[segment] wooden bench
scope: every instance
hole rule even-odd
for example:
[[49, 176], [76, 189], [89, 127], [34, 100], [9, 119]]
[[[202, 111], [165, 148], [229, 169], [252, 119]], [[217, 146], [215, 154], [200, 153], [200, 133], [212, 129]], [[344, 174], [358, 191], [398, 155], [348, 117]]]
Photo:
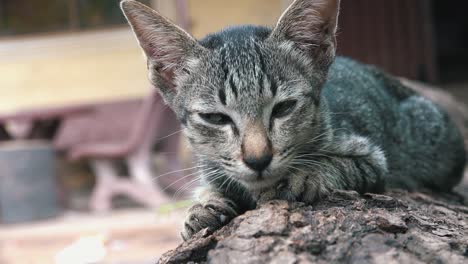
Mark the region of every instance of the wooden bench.
[[[155, 206], [168, 200], [155, 184], [154, 177], [150, 170], [150, 147], [159, 138], [179, 130], [173, 114], [165, 107], [160, 98], [153, 93], [155, 89], [149, 88], [144, 60], [140, 49], [129, 27], [125, 25], [121, 28], [76, 33], [54, 34], [9, 38], [0, 38], [0, 71], [3, 75], [0, 79], [0, 141], [28, 140], [32, 138], [46, 139], [52, 142], [57, 150], [63, 152], [71, 159], [88, 159], [97, 177], [97, 183], [90, 206], [94, 210], [104, 211], [110, 209], [110, 201], [113, 195], [123, 193], [148, 206]], [[174, 152], [167, 161], [169, 169], [178, 170], [179, 166], [177, 156], [179, 139], [176, 134], [170, 138], [162, 151]], [[113, 160], [122, 159], [128, 164], [130, 177], [118, 177], [116, 169], [112, 166]], [[34, 132], [39, 125], [53, 123], [49, 132], [38, 135]]]
[[[96, 211], [106, 211], [110, 209], [112, 197], [118, 194], [123, 194], [147, 206], [154, 207], [168, 201], [168, 197], [157, 184], [156, 177], [151, 169], [151, 148], [163, 138], [165, 142], [161, 151], [173, 154], [165, 155], [167, 166], [172, 172], [180, 170], [179, 154], [180, 129], [174, 114], [163, 102], [158, 93], [154, 92], [143, 99], [122, 100], [113, 102], [56, 108], [30, 110], [11, 115], [0, 115], [0, 124], [9, 124], [9, 129], [5, 129], [5, 133], [9, 133], [10, 141], [28, 139], [36, 122], [51, 119], [60, 120], [58, 128], [52, 140], [55, 150], [65, 153], [66, 157], [71, 160], [88, 159], [97, 178], [91, 201], [90, 208]], [[127, 163], [129, 170], [129, 177], [120, 177], [114, 165], [114, 160], [123, 160]]]
[[[92, 167], [97, 179], [90, 206], [94, 211], [105, 211], [110, 209], [112, 196], [119, 194], [124, 194], [147, 206], [154, 207], [168, 201], [168, 197], [157, 184], [156, 177], [151, 169], [151, 148], [161, 138], [167, 137], [162, 151], [175, 154], [166, 156], [166, 162], [171, 170], [176, 171], [180, 169], [178, 157], [180, 128], [172, 111], [165, 105], [157, 94], [153, 93], [141, 101], [137, 100], [116, 102], [96, 106], [93, 112], [65, 119], [61, 125], [54, 140], [54, 146], [59, 150], [64, 150], [69, 158], [73, 160], [84, 158], [90, 160]], [[120, 177], [113, 163], [114, 159], [121, 159], [127, 163], [129, 170], [129, 177]]]

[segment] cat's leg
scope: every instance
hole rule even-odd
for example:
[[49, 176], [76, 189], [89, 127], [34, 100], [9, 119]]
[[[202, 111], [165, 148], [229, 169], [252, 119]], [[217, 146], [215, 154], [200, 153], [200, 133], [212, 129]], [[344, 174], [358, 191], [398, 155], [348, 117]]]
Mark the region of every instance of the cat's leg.
[[213, 187], [209, 186], [207, 187], [203, 187], [198, 190], [198, 202], [189, 209], [184, 225], [183, 230], [181, 234], [184, 240], [188, 239], [198, 232], [203, 229], [208, 228], [212, 231], [219, 229], [239, 214], [241, 209], [233, 200], [228, 198]]
[[259, 198], [259, 202], [274, 199], [285, 199], [291, 201], [298, 201], [311, 203], [330, 193], [333, 189], [350, 190], [354, 190], [360, 193], [371, 192], [381, 192], [384, 190], [385, 178], [387, 174], [387, 165], [386, 158], [382, 150], [377, 146], [373, 144], [363, 137], [353, 135], [349, 136], [345, 136], [335, 140], [333, 144], [319, 153], [311, 153], [311, 161], [304, 161], [302, 167], [298, 168], [297, 173], [288, 177], [274, 188], [267, 190], [260, 194]]
[[[385, 188], [385, 179], [388, 175], [387, 159], [382, 149], [370, 142], [367, 138], [355, 135], [348, 135], [340, 138], [326, 151], [323, 153], [324, 157], [320, 160], [324, 165], [323, 167], [307, 177], [306, 186], [303, 197], [304, 202], [312, 202], [317, 197], [334, 189], [349, 190], [353, 190], [360, 193], [373, 192], [383, 192]], [[319, 193], [315, 193], [317, 182], [319, 187]], [[313, 177], [320, 177], [319, 182]]]

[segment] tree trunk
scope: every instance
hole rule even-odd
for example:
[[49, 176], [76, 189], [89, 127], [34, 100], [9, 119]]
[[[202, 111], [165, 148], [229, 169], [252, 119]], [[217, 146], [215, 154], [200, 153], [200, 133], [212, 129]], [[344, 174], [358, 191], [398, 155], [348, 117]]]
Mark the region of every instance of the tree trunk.
[[289, 204], [284, 201], [271, 201], [234, 219], [229, 225], [211, 234], [206, 229], [197, 234], [194, 238], [162, 256], [158, 263], [282, 263], [383, 263], [468, 263], [468, 209], [465, 202], [466, 198], [458, 194], [445, 194], [411, 193], [394, 189], [384, 195], [372, 194], [359, 195], [355, 192], [337, 191], [322, 201], [312, 206], [296, 203]]

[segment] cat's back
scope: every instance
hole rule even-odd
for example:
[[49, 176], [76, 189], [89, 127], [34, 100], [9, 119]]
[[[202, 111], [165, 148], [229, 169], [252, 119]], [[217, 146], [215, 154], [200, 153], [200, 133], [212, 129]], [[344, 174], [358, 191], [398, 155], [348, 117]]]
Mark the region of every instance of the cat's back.
[[324, 110], [329, 112], [334, 126], [339, 129], [356, 131], [363, 136], [367, 136], [379, 142], [383, 142], [385, 134], [398, 122], [399, 103], [416, 94], [411, 90], [403, 86], [396, 80], [388, 76], [373, 66], [366, 65], [344, 57], [337, 57], [335, 61], [330, 68], [327, 81], [324, 86], [321, 94]]
[[[375, 96], [380, 95], [380, 100], [383, 100], [390, 104], [395, 104], [417, 94], [414, 91], [403, 85], [400, 81], [377, 68], [373, 66], [360, 63], [351, 59], [343, 57], [337, 57], [331, 66], [329, 72], [328, 79], [323, 89], [323, 96], [330, 100], [341, 98], [345, 96], [350, 99], [358, 99], [361, 97]], [[347, 97], [351, 94], [351, 98]]]
[[415, 189], [423, 187], [444, 190], [448, 190], [460, 180], [465, 162], [465, 154], [463, 138], [454, 123], [445, 111], [435, 104], [404, 85], [397, 79], [372, 66], [365, 65], [346, 58], [337, 58], [329, 72], [328, 80], [322, 91], [323, 110], [329, 113], [331, 125], [338, 134], [346, 134], [350, 133], [369, 138], [373, 143], [379, 145], [386, 155], [389, 168], [389, 177], [387, 181], [388, 186], [411, 189]]

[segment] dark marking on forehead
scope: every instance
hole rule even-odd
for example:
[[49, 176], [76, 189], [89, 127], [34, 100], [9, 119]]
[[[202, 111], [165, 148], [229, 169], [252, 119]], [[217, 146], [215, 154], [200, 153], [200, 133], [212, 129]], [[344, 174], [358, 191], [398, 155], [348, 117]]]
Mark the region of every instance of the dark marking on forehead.
[[263, 74], [264, 76], [263, 72], [262, 72], [259, 77], [258, 83], [259, 87], [259, 94], [261, 95], [263, 94], [264, 86], [264, 78]]
[[237, 86], [236, 86], [233, 78], [233, 74], [231, 74], [229, 81], [230, 86], [233, 93], [236, 98], [238, 97], [238, 90]]
[[187, 109], [184, 109], [182, 112], [182, 113], [179, 119], [180, 123], [184, 126], [187, 126], [188, 121], [188, 117], [189, 111], [188, 113]]
[[221, 61], [221, 67], [223, 71], [224, 75], [224, 80], [226, 80], [227, 79], [229, 74], [229, 70], [226, 59], [226, 51], [225, 49], [221, 49], [220, 53]]
[[238, 135], [239, 137], [240, 133], [237, 127], [233, 122], [231, 125], [233, 132], [237, 137]]
[[218, 95], [220, 100], [223, 105], [226, 105], [226, 96], [225, 92], [223, 88], [222, 88], [218, 90]]
[[258, 57], [259, 58], [260, 66], [262, 72], [266, 73], [266, 65], [262, 54], [260, 48], [258, 44], [256, 44], [258, 43], [254, 44], [255, 49]]
[[305, 93], [304, 92], [304, 96], [311, 99], [313, 102], [314, 106], [318, 107], [320, 104], [320, 100], [319, 96], [321, 96], [316, 93], [318, 92], [311, 92], [313, 91]]
[[271, 29], [266, 27], [250, 25], [245, 25], [241, 26], [237, 26], [229, 27], [219, 32], [207, 35], [207, 36], [198, 42], [204, 47], [211, 50], [215, 50], [223, 47], [226, 42], [236, 43], [252, 38], [261, 41], [265, 40], [271, 33]]
[[270, 89], [273, 96], [273, 97], [276, 96], [278, 87], [276, 81], [275, 82], [274, 78], [270, 78]]

